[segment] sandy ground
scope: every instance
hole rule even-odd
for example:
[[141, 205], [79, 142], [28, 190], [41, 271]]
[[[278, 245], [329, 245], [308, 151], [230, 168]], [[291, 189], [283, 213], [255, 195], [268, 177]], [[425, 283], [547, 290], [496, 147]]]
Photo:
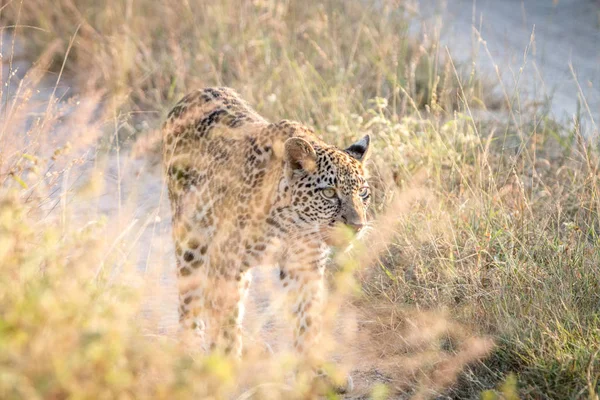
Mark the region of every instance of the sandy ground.
[[[565, 121], [571, 120], [578, 108], [578, 99], [586, 99], [589, 110], [581, 100], [581, 112], [586, 122], [586, 131], [591, 132], [600, 119], [600, 2], [596, 0], [419, 0], [416, 7], [415, 18], [411, 27], [412, 33], [439, 31], [441, 45], [447, 46], [454, 59], [468, 63], [473, 62], [480, 73], [495, 82], [501, 81], [510, 97], [517, 94], [524, 100], [552, 98], [550, 109], [555, 118]], [[500, 79], [494, 70], [497, 65]], [[569, 65], [577, 76], [576, 81]]]

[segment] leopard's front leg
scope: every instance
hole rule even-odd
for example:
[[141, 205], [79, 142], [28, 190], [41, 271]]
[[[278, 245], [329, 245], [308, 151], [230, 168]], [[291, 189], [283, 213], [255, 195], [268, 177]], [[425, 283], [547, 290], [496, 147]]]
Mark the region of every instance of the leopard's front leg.
[[323, 307], [325, 298], [324, 271], [323, 266], [313, 262], [303, 263], [298, 260], [290, 260], [281, 266], [280, 275], [281, 282], [286, 291], [292, 319], [294, 346], [298, 353], [304, 355], [310, 355], [314, 353], [321, 337]]
[[325, 244], [314, 242], [298, 241], [288, 248], [280, 265], [280, 280], [286, 292], [293, 330], [293, 339], [294, 347], [305, 363], [304, 366], [310, 369], [316, 381], [325, 382], [326, 387], [332, 387], [340, 393], [352, 391], [352, 379], [348, 376], [343, 382], [333, 382], [331, 378], [326, 376], [322, 368], [325, 362], [325, 347], [322, 341], [323, 317], [326, 300], [326, 290], [324, 273], [329, 251]]

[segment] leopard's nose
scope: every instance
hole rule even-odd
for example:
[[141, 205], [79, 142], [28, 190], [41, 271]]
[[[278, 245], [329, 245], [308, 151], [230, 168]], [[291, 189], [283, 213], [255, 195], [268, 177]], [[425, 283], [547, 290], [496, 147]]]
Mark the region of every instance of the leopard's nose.
[[345, 225], [351, 228], [356, 232], [358, 232], [364, 227], [364, 223], [362, 221], [358, 220], [348, 220], [347, 218], [343, 217], [342, 216], [342, 220]]
[[360, 211], [353, 207], [348, 207], [344, 209], [341, 215], [341, 221], [346, 225], [351, 228], [356, 232], [360, 231], [364, 225], [364, 219]]
[[360, 222], [347, 222], [346, 225], [353, 229], [355, 232], [359, 232], [364, 226], [364, 224]]

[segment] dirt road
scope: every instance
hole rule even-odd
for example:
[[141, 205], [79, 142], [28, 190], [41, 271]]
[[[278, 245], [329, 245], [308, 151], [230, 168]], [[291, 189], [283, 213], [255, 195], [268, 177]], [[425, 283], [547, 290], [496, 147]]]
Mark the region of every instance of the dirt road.
[[[586, 121], [585, 127], [589, 132], [600, 119], [600, 1], [593, 0], [419, 0], [412, 31], [432, 33], [434, 28], [439, 30], [441, 44], [447, 46], [453, 58], [465, 62], [473, 61], [479, 72], [499, 82], [494, 68], [497, 64], [501, 80], [510, 97], [517, 93], [526, 100], [552, 98], [550, 112], [562, 121], [571, 120], [578, 108], [578, 99], [583, 95], [589, 107], [589, 112], [582, 100], [581, 111]], [[569, 65], [577, 76], [576, 81]]]

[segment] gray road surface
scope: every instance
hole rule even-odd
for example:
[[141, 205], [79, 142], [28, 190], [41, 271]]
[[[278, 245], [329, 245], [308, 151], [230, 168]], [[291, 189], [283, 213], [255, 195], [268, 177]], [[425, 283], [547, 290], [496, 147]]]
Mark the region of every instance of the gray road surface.
[[[430, 32], [439, 28], [441, 44], [448, 47], [453, 58], [465, 62], [474, 61], [480, 73], [498, 82], [495, 70], [497, 64], [503, 85], [511, 96], [517, 90], [522, 97], [530, 100], [551, 97], [552, 101], [550, 110], [555, 117], [563, 121], [570, 120], [577, 111], [580, 92], [568, 64], [572, 65], [583, 94], [589, 106], [589, 114], [582, 101], [581, 106], [588, 130], [594, 127], [590, 117], [598, 124], [600, 119], [600, 2], [596, 0], [419, 0], [415, 20], [411, 29], [415, 32]], [[484, 43], [479, 40], [479, 34]]]

